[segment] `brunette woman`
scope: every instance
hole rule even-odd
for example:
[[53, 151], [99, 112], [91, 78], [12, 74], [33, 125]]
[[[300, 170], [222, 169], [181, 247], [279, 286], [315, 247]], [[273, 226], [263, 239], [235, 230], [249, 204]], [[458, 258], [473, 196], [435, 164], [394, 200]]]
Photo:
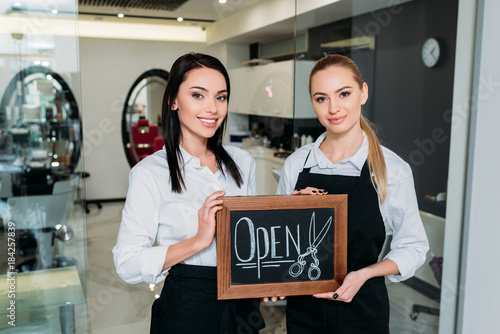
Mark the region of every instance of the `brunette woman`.
[[161, 296], [153, 304], [152, 310], [151, 333], [256, 333], [265, 326], [259, 310], [258, 300], [217, 301], [216, 272], [217, 259], [215, 234], [215, 213], [221, 209], [224, 195], [242, 196], [255, 194], [255, 162], [249, 153], [236, 147], [223, 146], [222, 142], [230, 92], [229, 75], [220, 61], [209, 55], [191, 53], [182, 56], [176, 60], [171, 69], [163, 101], [162, 117], [164, 148], [139, 162], [130, 172], [129, 187], [116, 246], [113, 250], [116, 269], [120, 277], [129, 283], [143, 282], [157, 284], [165, 280]]

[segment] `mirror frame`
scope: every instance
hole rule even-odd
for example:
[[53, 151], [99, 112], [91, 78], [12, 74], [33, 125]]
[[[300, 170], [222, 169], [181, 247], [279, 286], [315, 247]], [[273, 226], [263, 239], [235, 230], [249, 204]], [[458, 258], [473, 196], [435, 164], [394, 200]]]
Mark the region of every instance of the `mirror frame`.
[[82, 152], [83, 132], [82, 123], [80, 118], [78, 105], [74, 96], [69, 86], [61, 76], [48, 67], [36, 65], [38, 66], [30, 66], [23, 69], [14, 76], [9, 83], [2, 97], [0, 104], [0, 125], [3, 126], [2, 117], [6, 117], [4, 113], [9, 103], [12, 96], [17, 90], [17, 83], [20, 82], [24, 83], [25, 78], [31, 75], [39, 73], [45, 75], [49, 75], [60, 84], [64, 96], [70, 105], [69, 112], [67, 118], [78, 121], [79, 129], [79, 133], [73, 141], [74, 149], [71, 154], [70, 173], [74, 172], [75, 168], [77, 167], [81, 152]]
[[142, 74], [135, 80], [130, 89], [126, 97], [122, 113], [122, 122], [121, 126], [122, 130], [122, 142], [126, 157], [129, 164], [132, 168], [136, 163], [131, 155], [127, 145], [131, 143], [131, 138], [129, 126], [127, 124], [127, 117], [130, 113], [129, 99], [131, 99], [132, 95], [136, 88], [142, 80], [152, 77], [159, 77], [163, 79], [167, 82], [169, 76], [169, 72], [161, 69], [152, 69], [147, 71]]

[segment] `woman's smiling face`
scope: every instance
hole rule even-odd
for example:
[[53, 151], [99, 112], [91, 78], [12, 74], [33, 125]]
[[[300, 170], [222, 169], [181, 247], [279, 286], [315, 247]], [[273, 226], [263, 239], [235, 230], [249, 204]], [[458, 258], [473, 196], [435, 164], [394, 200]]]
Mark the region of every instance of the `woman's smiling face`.
[[227, 113], [228, 108], [227, 95], [227, 88], [225, 78], [219, 71], [210, 68], [203, 67], [192, 70], [186, 73], [184, 81], [180, 84], [178, 93], [172, 106], [173, 110], [177, 109], [181, 130], [181, 141], [190, 140], [190, 138], [205, 141], [213, 136], [222, 123]]
[[329, 133], [336, 135], [344, 135], [352, 130], [360, 127], [361, 106], [364, 105], [368, 97], [368, 88], [365, 82], [361, 89], [355, 80], [350, 70], [339, 66], [331, 66], [323, 70], [316, 72], [311, 79], [311, 97], [314, 109], [319, 120]]

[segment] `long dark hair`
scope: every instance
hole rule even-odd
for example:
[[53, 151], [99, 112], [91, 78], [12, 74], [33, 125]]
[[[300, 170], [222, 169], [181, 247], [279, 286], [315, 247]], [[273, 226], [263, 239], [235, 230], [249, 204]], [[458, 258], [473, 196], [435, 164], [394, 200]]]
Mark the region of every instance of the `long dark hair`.
[[[209, 55], [197, 53], [188, 53], [178, 58], [172, 66], [163, 99], [162, 108], [162, 114], [163, 136], [166, 152], [166, 158], [169, 168], [172, 192], [181, 193], [185, 187], [183, 176], [179, 166], [183, 163], [182, 156], [179, 146], [179, 139], [181, 135], [181, 129], [177, 111], [171, 109], [177, 96], [180, 86], [185, 79], [187, 73], [194, 69], [203, 67], [213, 69], [219, 71], [225, 78], [227, 89], [227, 100], [229, 103], [230, 88], [229, 76], [223, 64], [216, 58]], [[226, 122], [226, 117], [212, 138], [208, 138], [207, 148], [214, 153], [218, 169], [224, 174], [223, 165], [240, 188], [243, 182], [239, 168], [234, 161], [223, 147], [222, 144]]]

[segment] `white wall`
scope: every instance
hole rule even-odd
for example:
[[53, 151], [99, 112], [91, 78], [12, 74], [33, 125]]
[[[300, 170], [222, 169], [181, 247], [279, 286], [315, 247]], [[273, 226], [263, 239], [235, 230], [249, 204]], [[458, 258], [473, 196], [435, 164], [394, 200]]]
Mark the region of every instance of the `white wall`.
[[500, 32], [500, 22], [497, 17], [500, 12], [500, 2], [496, 0], [479, 0], [478, 31], [477, 64], [474, 76], [475, 86], [472, 101], [471, 128], [467, 187], [462, 265], [460, 307], [458, 317], [458, 333], [498, 333], [500, 326], [498, 320], [500, 313], [500, 304], [498, 300], [500, 293], [500, 285], [497, 280], [500, 275], [500, 252], [498, 246], [500, 231], [500, 221], [498, 211], [500, 203], [500, 179], [498, 173], [500, 158], [498, 127], [500, 116], [498, 109], [500, 105], [500, 67], [498, 61], [500, 50], [498, 39]]
[[145, 71], [155, 68], [160, 68], [169, 71], [176, 58], [185, 53], [193, 51], [207, 53], [222, 59], [227, 59], [227, 48], [223, 46], [208, 46], [202, 43], [163, 42], [147, 41], [80, 38], [81, 89], [81, 114], [83, 126], [84, 146], [84, 170], [90, 173], [90, 177], [86, 181], [86, 200], [125, 198], [128, 187], [128, 176], [130, 168], [125, 155], [122, 143], [121, 126], [122, 112], [126, 96], [134, 81]]

